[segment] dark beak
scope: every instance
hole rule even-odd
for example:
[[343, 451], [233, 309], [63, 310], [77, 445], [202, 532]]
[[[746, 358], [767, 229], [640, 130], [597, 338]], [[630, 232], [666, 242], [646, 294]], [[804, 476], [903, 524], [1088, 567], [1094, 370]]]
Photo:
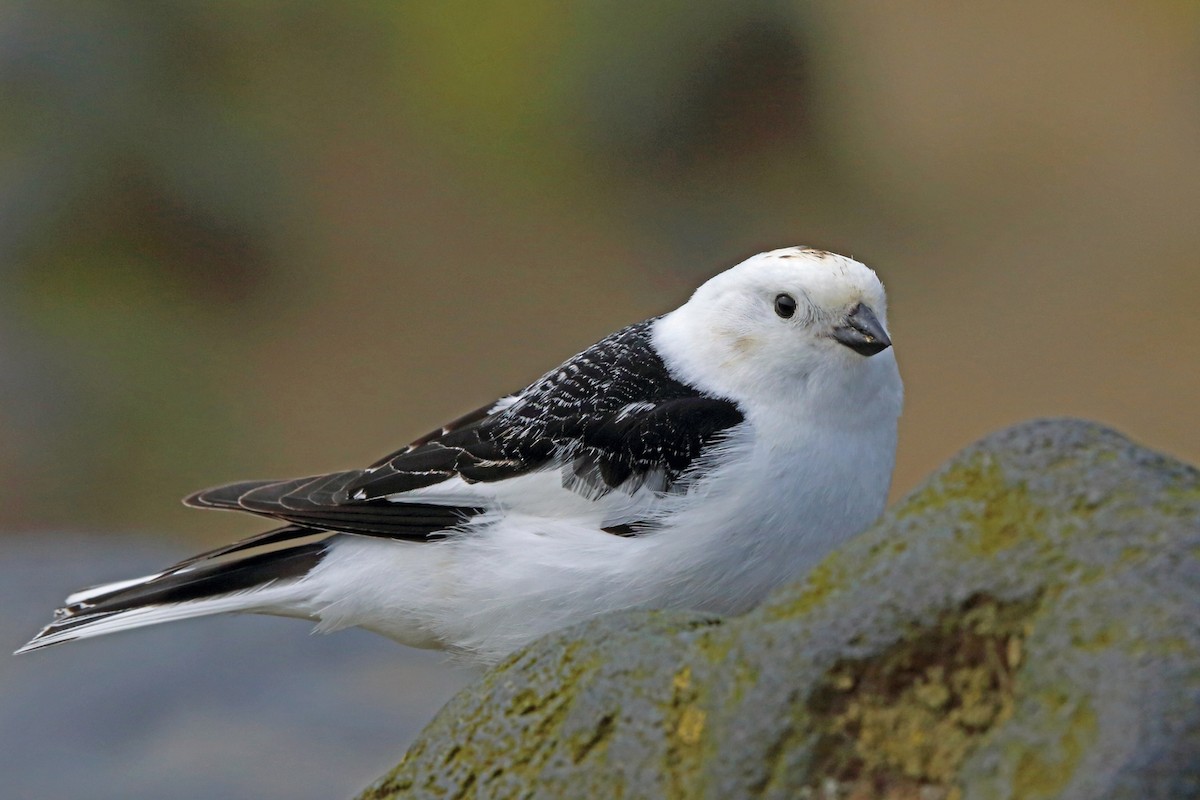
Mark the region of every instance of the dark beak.
[[860, 303], [851, 310], [842, 324], [833, 329], [832, 338], [863, 356], [872, 356], [888, 348], [892, 343], [883, 326], [870, 308]]

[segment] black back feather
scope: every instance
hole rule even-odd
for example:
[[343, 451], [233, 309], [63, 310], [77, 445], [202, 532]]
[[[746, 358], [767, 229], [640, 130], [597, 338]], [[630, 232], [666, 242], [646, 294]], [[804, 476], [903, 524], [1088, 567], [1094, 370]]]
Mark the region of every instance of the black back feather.
[[512, 400], [478, 409], [419, 439], [368, 468], [284, 481], [246, 481], [206, 490], [184, 501], [196, 507], [242, 510], [288, 522], [292, 527], [267, 535], [276, 539], [305, 535], [302, 530], [324, 530], [419, 541], [438, 536], [485, 510], [479, 507], [436, 504], [405, 499], [403, 494], [456, 478], [468, 483], [496, 482], [547, 469], [561, 469], [563, 486], [595, 499], [617, 489], [630, 492], [647, 485], [657, 491], [670, 492], [693, 469], [699, 456], [726, 430], [744, 421], [743, 413], [733, 402], [707, 395], [674, 378], [650, 342], [653, 319], [618, 331], [539, 379]]

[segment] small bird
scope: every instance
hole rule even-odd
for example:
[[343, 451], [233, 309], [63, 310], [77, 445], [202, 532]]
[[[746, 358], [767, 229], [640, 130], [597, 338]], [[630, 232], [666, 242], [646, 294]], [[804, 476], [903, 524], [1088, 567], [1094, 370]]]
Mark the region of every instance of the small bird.
[[797, 579], [841, 542], [874, 522], [884, 508], [893, 469], [903, 390], [887, 327], [885, 290], [873, 271], [855, 260], [813, 248], [795, 247], [759, 254], [705, 282], [678, 310], [618, 330], [524, 388], [455, 420], [367, 468], [289, 480], [244, 481], [202, 491], [184, 500], [190, 506], [248, 512], [277, 520], [283, 526], [186, 560], [155, 574], [69, 595], [53, 622], [17, 652], [163, 622], [226, 612], [282, 615], [315, 621], [320, 632], [358, 626], [414, 647], [444, 649], [463, 660], [490, 664], [547, 632], [611, 611], [640, 608], [692, 609], [724, 614], [746, 612], [778, 585]]

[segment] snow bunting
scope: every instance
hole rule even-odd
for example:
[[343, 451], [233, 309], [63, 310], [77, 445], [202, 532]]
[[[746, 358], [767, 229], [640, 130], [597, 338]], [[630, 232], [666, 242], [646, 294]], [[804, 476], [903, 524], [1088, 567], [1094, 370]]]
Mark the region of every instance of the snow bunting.
[[855, 260], [806, 247], [762, 253], [708, 280], [679, 309], [610, 334], [524, 389], [449, 423], [368, 468], [290, 480], [243, 481], [200, 492], [184, 501], [194, 507], [245, 511], [280, 521], [284, 526], [184, 561], [152, 576], [100, 586], [69, 596], [53, 622], [18, 652], [151, 624], [224, 612], [264, 613], [308, 619], [324, 632], [356, 625], [415, 647], [442, 649], [487, 664], [550, 631], [612, 610], [667, 607], [734, 614], [751, 608], [774, 587], [798, 578], [839, 543], [869, 525], [883, 511], [893, 468], [902, 386], [888, 331], [884, 289], [873, 271]]

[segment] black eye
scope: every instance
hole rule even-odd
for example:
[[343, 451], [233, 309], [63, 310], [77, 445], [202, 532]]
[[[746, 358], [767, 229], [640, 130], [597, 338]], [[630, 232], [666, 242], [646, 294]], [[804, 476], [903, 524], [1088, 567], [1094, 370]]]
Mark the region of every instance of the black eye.
[[794, 297], [788, 294], [784, 293], [776, 296], [774, 307], [776, 314], [780, 317], [785, 319], [790, 318], [794, 315], [797, 309], [797, 303]]

